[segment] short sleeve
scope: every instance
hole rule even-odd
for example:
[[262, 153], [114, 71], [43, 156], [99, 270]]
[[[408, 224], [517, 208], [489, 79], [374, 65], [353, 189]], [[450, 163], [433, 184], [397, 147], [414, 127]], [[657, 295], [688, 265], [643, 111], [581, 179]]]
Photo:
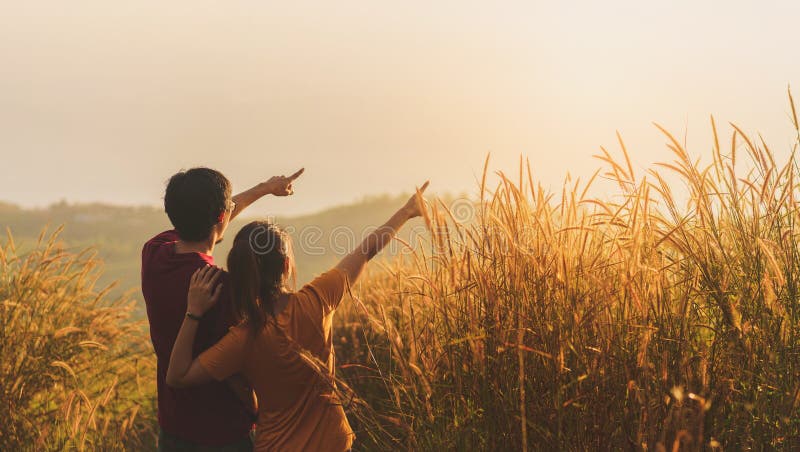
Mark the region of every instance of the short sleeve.
[[240, 325], [230, 329], [228, 333], [218, 342], [202, 353], [198, 358], [200, 363], [213, 378], [220, 381], [225, 379], [241, 371], [245, 360], [247, 337], [248, 333], [245, 325]]
[[229, 274], [223, 270], [218, 284], [222, 284], [221, 292], [217, 302], [206, 315], [214, 319], [212, 335], [212, 340], [217, 341], [226, 335], [231, 328], [237, 325], [239, 321], [232, 305], [232, 299], [230, 279]]
[[153, 244], [158, 245], [173, 242], [179, 240], [179, 236], [176, 230], [168, 230], [160, 233], [148, 240], [147, 244]]
[[178, 240], [178, 233], [174, 230], [169, 230], [160, 233], [148, 240], [143, 246], [141, 252], [143, 271], [146, 264], [152, 257], [153, 253], [166, 243], [174, 242]]
[[318, 299], [322, 306], [325, 313], [330, 313], [338, 307], [346, 289], [347, 283], [346, 275], [340, 269], [334, 268], [319, 276], [303, 287], [300, 292], [304, 293], [313, 298]]

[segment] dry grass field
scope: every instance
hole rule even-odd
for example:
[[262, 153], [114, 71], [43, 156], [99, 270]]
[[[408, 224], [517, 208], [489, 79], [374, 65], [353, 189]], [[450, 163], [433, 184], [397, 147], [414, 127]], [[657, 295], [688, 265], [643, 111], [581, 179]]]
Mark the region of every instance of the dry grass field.
[[[789, 158], [778, 162], [766, 144], [734, 127], [732, 136], [720, 137], [712, 118], [714, 148], [704, 163], [691, 157], [680, 142], [664, 131], [673, 160], [636, 175], [621, 138], [619, 151], [600, 154], [604, 167], [594, 176], [614, 179], [619, 191], [611, 200], [590, 197], [592, 181], [567, 183], [560, 193], [548, 193], [537, 184], [525, 163], [516, 175], [500, 174], [499, 183], [490, 185], [488, 159], [479, 198], [466, 207], [475, 217], [464, 222], [443, 203], [432, 202], [424, 219], [429, 231], [388, 265], [375, 265], [337, 315], [336, 339], [338, 374], [360, 450], [755, 450], [800, 448], [800, 211], [800, 169], [793, 149]], [[10, 238], [0, 254], [0, 378], [2, 382], [0, 449], [139, 449], [155, 441], [153, 357], [144, 326], [128, 318], [131, 307], [122, 300], [109, 301], [93, 285], [92, 257], [61, 252], [55, 240], [45, 240], [34, 250], [18, 257]], [[792, 107], [795, 130], [800, 130]]]
[[47, 239], [44, 235], [34, 250], [19, 256], [10, 234], [0, 250], [0, 415], [0, 450], [148, 450], [155, 441], [155, 362], [145, 323], [131, 320], [133, 304], [123, 298], [109, 300], [106, 294], [110, 288], [95, 288], [98, 262], [90, 252], [68, 253], [59, 247], [57, 231]]
[[[432, 233], [412, 257], [380, 271], [354, 289], [355, 299], [340, 316], [338, 355], [342, 376], [381, 421], [381, 430], [365, 419], [359, 439], [370, 448], [385, 448], [392, 439], [412, 450], [746, 450], [800, 448], [800, 213], [798, 209], [800, 170], [793, 148], [790, 159], [777, 163], [766, 143], [747, 136], [736, 125], [724, 144], [712, 119], [714, 148], [707, 165], [692, 159], [679, 141], [662, 128], [674, 160], [636, 175], [620, 138], [620, 162], [603, 150], [604, 174], [619, 184], [618, 202], [589, 198], [590, 183], [565, 184], [562, 193], [547, 193], [537, 186], [526, 164], [514, 176], [502, 175], [498, 186], [487, 187], [486, 169], [480, 197], [475, 203], [476, 220], [462, 225], [443, 204], [433, 205], [426, 219]], [[676, 200], [679, 187], [666, 179], [679, 180], [689, 192], [684, 203]], [[800, 131], [792, 102], [793, 126]]]

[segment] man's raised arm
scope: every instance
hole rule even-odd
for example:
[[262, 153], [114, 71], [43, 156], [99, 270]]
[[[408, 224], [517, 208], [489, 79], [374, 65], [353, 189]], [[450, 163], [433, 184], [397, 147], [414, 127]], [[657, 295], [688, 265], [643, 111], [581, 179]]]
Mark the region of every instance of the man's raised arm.
[[293, 194], [293, 182], [304, 172], [304, 168], [302, 168], [290, 176], [275, 176], [264, 182], [260, 183], [253, 187], [238, 194], [234, 195], [232, 199], [235, 204], [235, 208], [231, 215], [231, 220], [235, 217], [251, 204], [265, 195], [286, 196]]

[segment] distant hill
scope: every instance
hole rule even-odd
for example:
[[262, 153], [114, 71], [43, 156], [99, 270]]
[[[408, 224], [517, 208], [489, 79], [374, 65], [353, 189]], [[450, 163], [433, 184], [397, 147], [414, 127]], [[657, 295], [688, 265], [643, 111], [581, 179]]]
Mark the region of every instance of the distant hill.
[[[119, 295], [131, 289], [135, 298], [141, 300], [140, 286], [140, 253], [143, 243], [156, 234], [172, 227], [162, 208], [146, 206], [137, 207], [102, 204], [73, 204], [62, 202], [38, 209], [29, 209], [5, 202], [0, 202], [0, 227], [10, 230], [17, 247], [23, 252], [34, 245], [43, 229], [47, 228], [49, 234], [62, 224], [64, 228], [60, 236], [62, 245], [74, 251], [92, 247], [105, 264], [99, 283], [105, 285], [118, 281], [111, 295]], [[365, 198], [361, 201], [324, 210], [315, 214], [275, 219], [277, 223], [287, 228], [293, 237], [298, 275], [298, 286], [334, 264], [344, 251], [351, 249], [358, 243], [368, 228], [378, 226], [386, 219], [407, 199], [407, 195], [401, 196], [384, 195]], [[253, 219], [245, 214], [233, 221], [223, 242], [214, 251], [217, 264], [223, 266], [233, 237], [242, 226]]]

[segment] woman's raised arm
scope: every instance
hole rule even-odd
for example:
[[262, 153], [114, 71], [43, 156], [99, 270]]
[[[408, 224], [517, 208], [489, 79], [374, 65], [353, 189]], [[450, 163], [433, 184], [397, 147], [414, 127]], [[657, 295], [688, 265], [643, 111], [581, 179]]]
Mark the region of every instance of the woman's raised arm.
[[368, 235], [359, 246], [339, 262], [335, 267], [346, 274], [350, 284], [354, 283], [358, 278], [367, 262], [385, 247], [400, 228], [410, 219], [421, 215], [424, 208], [424, 200], [421, 195], [430, 183], [426, 181], [408, 201], [380, 227]]

